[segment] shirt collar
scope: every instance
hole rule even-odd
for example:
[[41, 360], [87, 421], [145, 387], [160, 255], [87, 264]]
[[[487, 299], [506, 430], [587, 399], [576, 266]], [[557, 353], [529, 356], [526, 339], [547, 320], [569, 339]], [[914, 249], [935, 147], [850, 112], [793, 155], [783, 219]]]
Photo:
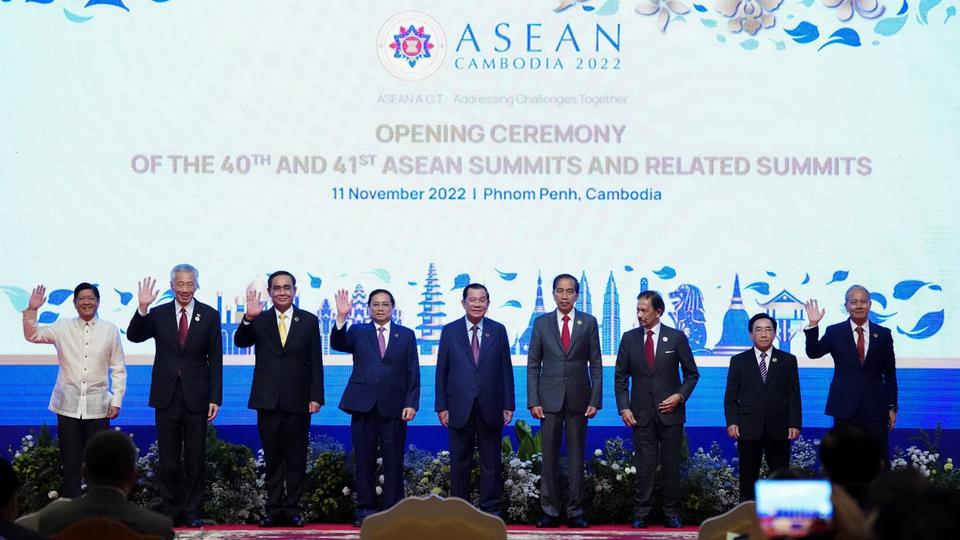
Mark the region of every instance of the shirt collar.
[[[859, 325], [851, 317], [849, 320], [851, 327], [852, 332], [856, 333], [856, 329]], [[869, 318], [863, 323], [864, 332], [869, 332], [869, 327], [870, 323]]]
[[[563, 318], [565, 314], [558, 309], [556, 310], [557, 318], [559, 324], [563, 325]], [[570, 323], [574, 322], [575, 318], [576, 309], [574, 307], [567, 315], [570, 319]]]
[[656, 325], [652, 328], [648, 329], [645, 327], [643, 327], [643, 332], [645, 337], [646, 335], [648, 330], [652, 330], [654, 334], [654, 336], [659, 336], [660, 334], [662, 323], [658, 321]]
[[758, 347], [754, 346], [753, 348], [755, 353], [755, 355], [758, 360], [760, 359], [760, 355], [762, 352], [766, 352], [767, 358], [768, 359], [772, 358], [773, 356], [773, 347], [771, 346], [769, 350], [765, 351], [761, 351]]
[[[472, 331], [473, 324], [467, 317], [463, 317], [465, 322], [468, 334]], [[476, 324], [478, 328], [478, 333], [482, 333], [483, 327], [484, 318], [482, 318]]]
[[188, 314], [192, 314], [194, 312], [196, 303], [195, 299], [191, 299], [191, 300], [186, 306], [182, 306], [174, 300], [175, 311], [179, 316], [181, 309], [185, 309]]

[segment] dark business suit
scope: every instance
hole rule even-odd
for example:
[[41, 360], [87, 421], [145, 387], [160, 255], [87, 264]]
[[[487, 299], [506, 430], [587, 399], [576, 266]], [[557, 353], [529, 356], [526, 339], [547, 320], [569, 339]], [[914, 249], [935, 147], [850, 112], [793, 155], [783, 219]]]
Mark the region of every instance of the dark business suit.
[[[215, 308], [194, 300], [194, 307], [183, 348], [179, 342], [179, 306], [175, 301], [153, 308], [145, 317], [136, 311], [127, 329], [127, 338], [134, 342], [142, 342], [154, 338], [156, 350], [152, 369], [149, 405], [155, 409], [159, 458], [159, 486], [165, 514], [175, 521], [190, 521], [200, 516], [206, 466], [206, 440], [208, 411], [210, 402], [219, 405], [222, 400], [222, 346], [220, 317]], [[184, 456], [181, 468], [181, 451]]]
[[317, 316], [298, 308], [290, 308], [286, 314], [293, 319], [287, 322], [288, 331], [285, 346], [281, 343], [275, 307], [263, 312], [251, 322], [244, 319], [236, 331], [234, 341], [238, 347], [256, 346], [254, 372], [248, 407], [257, 410], [257, 423], [265, 458], [267, 498], [265, 508], [267, 516], [272, 518], [289, 519], [299, 513], [299, 503], [306, 466], [310, 420], [309, 402], [324, 403], [323, 367]]
[[563, 350], [557, 310], [536, 318], [528, 352], [527, 379], [528, 407], [542, 406], [545, 418], [541, 421], [542, 447], [541, 506], [545, 515], [556, 517], [560, 514], [560, 497], [556, 476], [558, 471], [561, 437], [566, 433], [566, 447], [570, 471], [569, 480], [569, 495], [566, 508], [567, 519], [583, 516], [582, 504], [584, 468], [583, 464], [587, 422], [585, 415], [588, 405], [600, 409], [602, 405], [602, 362], [597, 321], [592, 315], [574, 310], [571, 323], [570, 346], [566, 354]]
[[898, 393], [893, 342], [890, 329], [869, 322], [869, 343], [863, 365], [859, 363], [854, 332], [849, 319], [843, 322], [829, 326], [818, 341], [819, 326], [805, 329], [807, 357], [819, 358], [827, 354], [832, 356], [835, 368], [826, 403], [826, 414], [834, 417], [835, 424], [849, 421], [862, 423], [875, 432], [880, 439], [886, 460], [888, 452], [889, 410], [897, 410]]
[[470, 477], [474, 449], [478, 449], [480, 462], [480, 509], [499, 515], [502, 495], [502, 470], [501, 443], [503, 428], [503, 410], [515, 410], [514, 382], [508, 337], [503, 325], [487, 318], [482, 319], [482, 333], [478, 331], [479, 359], [474, 361], [467, 318], [463, 317], [443, 327], [440, 338], [435, 381], [435, 410], [449, 412], [448, 429], [451, 458], [451, 495], [470, 501]]
[[[654, 370], [650, 372], [645, 353], [646, 327], [635, 328], [623, 334], [615, 365], [615, 392], [618, 411], [631, 410], [637, 423], [633, 430], [633, 439], [638, 477], [635, 498], [635, 519], [646, 520], [650, 511], [656, 467], [660, 463], [663, 489], [663, 511], [668, 518], [679, 517], [679, 464], [686, 404], [699, 379], [699, 373], [686, 335], [661, 323], [655, 350]], [[665, 414], [658, 410], [658, 405], [673, 394], [680, 394], [683, 399], [671, 413]], [[681, 384], [679, 370], [683, 371], [683, 380]]]
[[169, 518], [141, 507], [127, 500], [126, 495], [118, 489], [106, 487], [94, 486], [82, 497], [48, 507], [40, 511], [38, 518], [38, 529], [40, 533], [52, 536], [73, 524], [88, 518], [97, 517], [118, 521], [140, 534], [152, 535], [167, 540], [174, 539], [173, 523]]
[[792, 354], [771, 347], [766, 358], [767, 372], [766, 383], [762, 378], [758, 363], [757, 351], [755, 347], [731, 357], [724, 399], [724, 410], [727, 426], [737, 425], [739, 429], [737, 448], [740, 465], [740, 502], [754, 499], [754, 485], [759, 477], [762, 458], [765, 452], [770, 471], [789, 467], [790, 442], [787, 437], [789, 428], [801, 429], [801, 399], [797, 360]]
[[381, 360], [375, 324], [356, 324], [333, 329], [331, 333], [331, 348], [353, 354], [353, 368], [339, 405], [340, 409], [351, 414], [351, 436], [356, 468], [357, 518], [361, 519], [377, 511], [375, 487], [376, 463], [379, 447], [382, 460], [384, 478], [383, 495], [384, 510], [404, 498], [403, 469], [407, 424], [401, 417], [403, 408], [419, 409], [420, 377], [416, 338], [412, 330], [390, 322], [390, 334], [384, 355]]

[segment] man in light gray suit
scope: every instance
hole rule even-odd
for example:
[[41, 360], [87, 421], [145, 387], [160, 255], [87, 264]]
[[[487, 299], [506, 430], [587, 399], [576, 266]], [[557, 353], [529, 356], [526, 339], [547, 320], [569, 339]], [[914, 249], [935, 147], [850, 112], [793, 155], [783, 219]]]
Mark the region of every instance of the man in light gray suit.
[[[661, 468], [663, 491], [663, 507], [666, 528], [678, 528], [682, 526], [679, 515], [679, 465], [685, 415], [685, 405], [700, 377], [686, 334], [659, 322], [665, 308], [662, 297], [655, 291], [644, 291], [638, 296], [637, 315], [640, 327], [627, 332], [622, 336], [615, 367], [615, 393], [618, 410], [625, 425], [632, 429], [638, 482], [635, 498], [635, 514], [632, 524], [633, 528], [644, 528], [650, 511], [655, 472], [659, 462]], [[681, 369], [684, 375], [682, 385], [678, 374]], [[632, 378], [632, 385], [628, 392], [628, 384]]]
[[602, 361], [597, 320], [591, 315], [573, 310], [579, 294], [579, 283], [572, 275], [562, 274], [553, 279], [553, 295], [558, 309], [536, 318], [528, 353], [527, 383], [528, 407], [533, 417], [541, 420], [542, 446], [541, 504], [544, 514], [537, 524], [539, 528], [559, 526], [560, 505], [557, 478], [561, 439], [565, 431], [569, 469], [569, 495], [566, 512], [569, 528], [587, 528], [588, 524], [583, 515], [582, 504], [584, 468], [584, 451], [588, 418], [593, 418], [601, 407], [602, 375]]

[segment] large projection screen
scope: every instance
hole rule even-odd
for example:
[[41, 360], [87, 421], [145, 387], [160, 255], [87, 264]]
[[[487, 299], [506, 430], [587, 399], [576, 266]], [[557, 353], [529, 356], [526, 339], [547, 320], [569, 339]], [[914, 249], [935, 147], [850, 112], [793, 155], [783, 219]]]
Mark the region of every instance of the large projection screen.
[[[350, 417], [335, 408], [350, 370], [351, 357], [328, 350], [334, 292], [345, 288], [356, 296], [356, 320], [363, 319], [366, 293], [384, 287], [396, 295], [399, 321], [420, 337], [423, 386], [418, 425], [433, 425], [433, 370], [439, 328], [461, 316], [462, 286], [481, 281], [492, 293], [489, 316], [507, 325], [514, 351], [519, 418], [525, 419], [526, 334], [542, 293], [543, 310], [552, 311], [551, 279], [561, 271], [583, 278], [579, 307], [599, 318], [604, 359], [604, 409], [593, 425], [620, 426], [613, 395], [613, 366], [621, 334], [636, 326], [636, 294], [658, 289], [668, 302], [664, 323], [686, 330], [704, 375], [688, 406], [688, 426], [723, 426], [722, 395], [730, 355], [749, 346], [745, 317], [762, 310], [775, 315], [783, 332], [777, 344], [800, 357], [805, 426], [828, 426], [823, 406], [832, 370], [830, 357], [810, 361], [803, 353], [804, 301], [815, 297], [826, 310], [825, 325], [844, 320], [844, 291], [857, 283], [873, 292], [873, 319], [893, 329], [901, 391], [900, 427], [960, 428], [960, 329], [953, 323], [960, 287], [956, 177], [960, 166], [960, 43], [954, 2], [883, 0], [875, 11], [854, 0], [830, 8], [819, 0], [690, 2], [685, 0], [318, 2], [91, 0], [3, 0], [0, 7], [0, 224], [3, 240], [0, 272], [0, 425], [54, 424], [46, 408], [56, 371], [56, 350], [23, 340], [20, 314], [34, 285], [44, 283], [51, 294], [40, 321], [75, 316], [70, 292], [79, 281], [97, 282], [103, 295], [99, 315], [125, 329], [136, 307], [137, 280], [153, 275], [165, 292], [170, 268], [185, 261], [200, 269], [198, 299], [221, 309], [225, 348], [224, 405], [218, 425], [254, 424], [255, 416], [246, 406], [254, 356], [231, 345], [246, 288], [264, 288], [267, 273], [286, 268], [298, 278], [298, 306], [319, 314], [324, 337], [327, 403], [313, 424], [342, 426]], [[153, 344], [123, 341], [131, 374], [120, 422], [152, 426], [154, 415], [146, 403]]]

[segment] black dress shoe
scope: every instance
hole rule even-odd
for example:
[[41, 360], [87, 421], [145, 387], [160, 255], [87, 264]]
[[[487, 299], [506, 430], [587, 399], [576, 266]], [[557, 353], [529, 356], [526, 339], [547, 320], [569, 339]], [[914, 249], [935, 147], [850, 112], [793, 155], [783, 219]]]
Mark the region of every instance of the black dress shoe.
[[631, 526], [633, 528], [646, 528], [647, 526], [646, 521], [641, 518], [637, 518], [632, 521]]
[[589, 524], [586, 519], [582, 516], [576, 516], [569, 518], [567, 524], [568, 528], [589, 528]]
[[266, 516], [261, 518], [259, 522], [259, 527], [264, 528], [274, 527], [278, 527], [282, 525], [279, 520], [271, 516]]
[[682, 523], [679, 517], [675, 516], [670, 516], [665, 519], [664, 527], [669, 528], [682, 528]]
[[544, 515], [537, 521], [536, 526], [538, 528], [555, 528], [560, 526], [559, 519], [557, 516]]
[[305, 521], [300, 514], [296, 514], [291, 517], [288, 520], [289, 525], [295, 527], [305, 527]]

